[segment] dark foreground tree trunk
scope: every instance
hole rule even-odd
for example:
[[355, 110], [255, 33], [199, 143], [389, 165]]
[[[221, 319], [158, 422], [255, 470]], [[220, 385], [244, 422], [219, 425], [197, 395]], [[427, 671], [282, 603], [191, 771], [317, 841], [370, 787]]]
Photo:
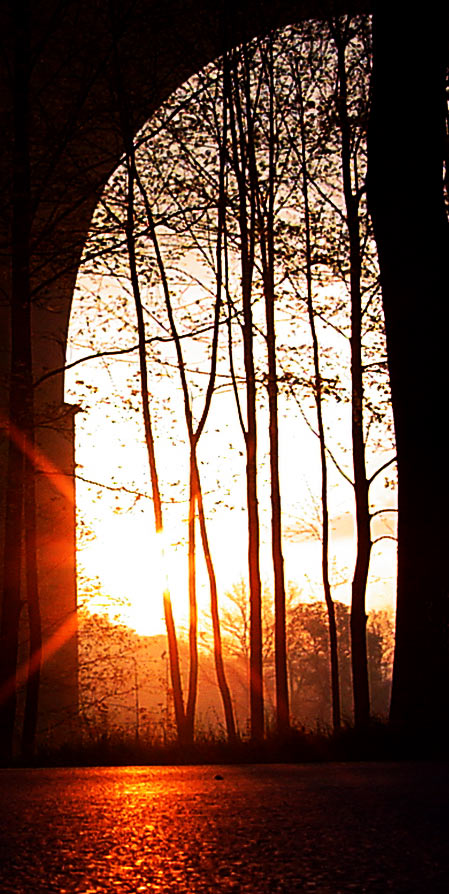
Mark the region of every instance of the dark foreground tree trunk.
[[369, 148], [368, 190], [381, 273], [398, 463], [398, 582], [396, 639], [391, 710], [391, 725], [404, 734], [429, 736], [443, 747], [448, 743], [449, 717], [449, 574], [448, 555], [449, 531], [448, 494], [449, 474], [447, 441], [442, 428], [447, 411], [447, 344], [449, 328], [448, 280], [449, 230], [443, 199], [443, 171], [445, 107], [445, 68], [448, 33], [447, 5], [431, 2], [415, 18], [406, 4], [380, 6], [374, 17], [374, 60]]

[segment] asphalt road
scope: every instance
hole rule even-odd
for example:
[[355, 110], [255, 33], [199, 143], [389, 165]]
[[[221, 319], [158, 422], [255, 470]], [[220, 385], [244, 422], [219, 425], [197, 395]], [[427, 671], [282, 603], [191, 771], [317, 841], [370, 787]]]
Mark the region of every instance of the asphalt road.
[[351, 764], [202, 767], [0, 770], [0, 894], [96, 894], [100, 892], [203, 894], [238, 892], [245, 894], [277, 894], [358, 892], [449, 894], [449, 769], [447, 764]]

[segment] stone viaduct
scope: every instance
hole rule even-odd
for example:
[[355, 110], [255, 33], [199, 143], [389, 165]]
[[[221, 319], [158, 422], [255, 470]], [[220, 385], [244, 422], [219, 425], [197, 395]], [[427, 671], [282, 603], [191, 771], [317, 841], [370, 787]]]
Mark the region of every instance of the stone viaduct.
[[[44, 634], [50, 645], [41, 683], [41, 735], [48, 729], [54, 742], [66, 735], [77, 706], [77, 670], [75, 625], [70, 623], [76, 614], [74, 463], [74, 409], [64, 403], [64, 358], [71, 302], [80, 256], [101, 189], [116, 166], [123, 150], [113, 60], [117, 51], [135, 133], [173, 89], [221, 52], [224, 46], [269, 29], [308, 17], [324, 17], [330, 13], [367, 11], [371, 4], [366, 0], [220, 0], [44, 0], [13, 0], [0, 4], [0, 104], [2, 143], [0, 159], [0, 230], [1, 234], [0, 287], [0, 424], [2, 431], [0, 458], [0, 520], [4, 519], [7, 440], [4, 429], [8, 411], [8, 383], [10, 360], [10, 314], [12, 237], [10, 220], [13, 197], [12, 165], [14, 148], [17, 96], [15, 92], [15, 40], [30, 39], [29, 99], [30, 191], [32, 215], [30, 267], [32, 299], [33, 367], [38, 446], [38, 565]], [[26, 23], [29, 15], [30, 27], [26, 38]]]

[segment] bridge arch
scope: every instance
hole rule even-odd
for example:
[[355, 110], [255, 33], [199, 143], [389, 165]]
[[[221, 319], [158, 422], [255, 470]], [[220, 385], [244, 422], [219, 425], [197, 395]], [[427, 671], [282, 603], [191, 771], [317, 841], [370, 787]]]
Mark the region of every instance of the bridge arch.
[[[37, 428], [37, 442], [43, 465], [37, 486], [39, 529], [39, 575], [44, 639], [55, 639], [44, 664], [41, 687], [41, 730], [52, 729], [51, 737], [64, 738], [77, 711], [77, 667], [75, 625], [71, 621], [76, 615], [74, 449], [74, 411], [64, 403], [64, 367], [71, 302], [82, 252], [102, 188], [118, 164], [123, 152], [120, 100], [117, 87], [118, 71], [135, 135], [168, 96], [189, 77], [222, 53], [224, 48], [269, 30], [311, 16], [318, 18], [336, 12], [365, 11], [367, 0], [344, 0], [336, 5], [334, 0], [285, 0], [275, 3], [251, 0], [238, 4], [214, 3], [209, 0], [169, 0], [163, 3], [152, 0], [94, 0], [68, 1], [57, 7], [49, 0], [39, 5], [39, 18], [31, 13], [29, 39], [33, 61], [28, 88], [29, 103], [30, 189], [33, 214], [32, 220], [30, 270], [32, 296], [33, 356], [36, 414], [43, 424]], [[15, 69], [15, 33], [23, 40], [22, 25], [15, 20], [9, 4], [4, 4], [0, 13], [0, 29], [11, 38], [5, 43], [1, 113], [9, 148], [0, 162], [0, 170], [7, 206], [13, 201], [8, 168], [15, 148], [11, 129], [18, 97], [8, 72]], [[6, 416], [8, 403], [9, 329], [8, 307], [2, 306], [0, 316], [4, 335], [0, 363], [0, 406]], [[11, 292], [11, 268], [4, 255], [0, 283], [5, 296]], [[0, 476], [6, 477], [6, 446], [0, 452]], [[3, 241], [8, 244], [11, 237], [5, 219], [1, 221]], [[0, 504], [0, 520], [5, 516]]]
[[[20, 13], [30, 8], [29, 34], [31, 66], [26, 90], [30, 108], [26, 127], [30, 151], [30, 192], [32, 217], [30, 262], [33, 303], [33, 341], [36, 405], [45, 423], [39, 430], [39, 450], [53, 471], [39, 481], [40, 532], [39, 563], [45, 636], [52, 636], [76, 609], [74, 566], [73, 413], [63, 403], [63, 367], [71, 300], [81, 253], [100, 191], [122, 154], [112, 62], [115, 43], [118, 47], [124, 76], [129, 88], [135, 132], [178, 84], [219, 54], [225, 40], [236, 40], [305, 18], [371, 10], [370, 0], [281, 0], [275, 2], [214, 3], [210, 0], [108, 0], [43, 0], [38, 4], [1, 4], [0, 110], [3, 136], [0, 175], [3, 213], [0, 218], [0, 237], [3, 247], [0, 264], [0, 411], [7, 416], [10, 345], [9, 297], [12, 283], [10, 210], [14, 200], [11, 164], [15, 157], [13, 124], [18, 106], [17, 38], [26, 39], [27, 23]], [[392, 121], [388, 177], [378, 174], [377, 186], [397, 197], [398, 216], [393, 216], [382, 249], [387, 272], [392, 273], [387, 294], [391, 357], [397, 405], [409, 403], [410, 382], [422, 410], [421, 429], [430, 432], [441, 408], [441, 387], [430, 396], [414, 370], [413, 350], [419, 345], [433, 383], [445, 382], [447, 305], [440, 303], [441, 327], [419, 318], [420, 297], [428, 289], [439, 295], [446, 287], [443, 259], [447, 250], [447, 222], [441, 213], [440, 65], [447, 18], [429, 13], [418, 27], [412, 17], [379, 2], [384, 24], [383, 48], [388, 70], [403, 90], [400, 107], [385, 70], [378, 100]], [[404, 476], [403, 529], [402, 575], [408, 582], [400, 601], [405, 618], [399, 652], [406, 657], [397, 698], [409, 706], [410, 723], [416, 709], [415, 692], [425, 716], [448, 702], [448, 664], [433, 642], [447, 644], [447, 583], [444, 559], [447, 530], [445, 488], [436, 476], [445, 455], [441, 437], [431, 450], [424, 438], [417, 439], [413, 412], [407, 408], [400, 434]], [[42, 708], [47, 717], [62, 706], [70, 718], [76, 709], [76, 644], [73, 638], [47, 658], [42, 691]], [[427, 566], [432, 569], [434, 595], [425, 600], [426, 674], [412, 667], [423, 629], [420, 616], [421, 594], [429, 589]], [[412, 253], [415, 271], [404, 285], [397, 275]], [[438, 537], [426, 533], [420, 520], [427, 515], [437, 519]], [[7, 439], [0, 448], [0, 480], [6, 480]], [[410, 119], [415, 122], [414, 140], [401, 152]], [[415, 476], [423, 461], [434, 476], [431, 487], [425, 475]], [[0, 491], [0, 520], [3, 539], [5, 487]], [[415, 45], [420, 47], [419, 66], [410, 58]], [[416, 96], [425, 94], [429, 101], [416, 108]], [[413, 205], [406, 184], [414, 182]], [[399, 184], [394, 165], [405, 174]], [[428, 557], [418, 568], [420, 552]], [[110, 30], [115, 9], [115, 32]], [[416, 499], [409, 503], [413, 485]]]

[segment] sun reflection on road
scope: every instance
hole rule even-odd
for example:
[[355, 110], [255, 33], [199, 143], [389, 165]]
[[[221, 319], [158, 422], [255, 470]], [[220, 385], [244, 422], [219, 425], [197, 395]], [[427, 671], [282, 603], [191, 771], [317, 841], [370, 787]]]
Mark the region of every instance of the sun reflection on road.
[[115, 891], [125, 894], [228, 894], [304, 894], [312, 891], [329, 894], [351, 890], [446, 893], [449, 864], [444, 820], [447, 810], [448, 780], [446, 767], [387, 764], [263, 766], [46, 769], [0, 771], [0, 891], [10, 894], [109, 894]]

